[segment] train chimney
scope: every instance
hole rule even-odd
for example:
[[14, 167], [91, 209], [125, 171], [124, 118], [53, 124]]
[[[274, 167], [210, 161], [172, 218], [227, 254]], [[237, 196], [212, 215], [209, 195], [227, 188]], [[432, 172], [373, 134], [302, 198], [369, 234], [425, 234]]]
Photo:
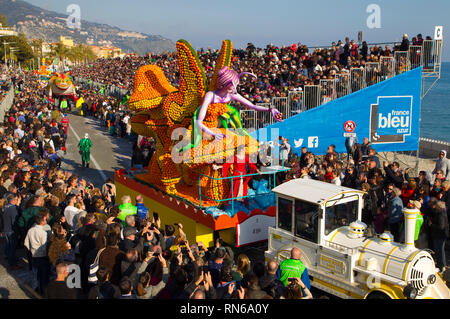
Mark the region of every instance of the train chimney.
[[413, 251], [415, 248], [414, 244], [415, 232], [416, 218], [418, 213], [420, 213], [420, 210], [415, 207], [411, 208], [408, 207], [403, 209], [405, 229], [405, 244], [403, 250], [408, 251]]

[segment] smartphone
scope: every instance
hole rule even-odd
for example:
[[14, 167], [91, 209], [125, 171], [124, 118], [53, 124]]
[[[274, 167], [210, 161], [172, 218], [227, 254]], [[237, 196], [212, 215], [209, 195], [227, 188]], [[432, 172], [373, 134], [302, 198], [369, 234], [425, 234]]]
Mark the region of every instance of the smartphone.
[[159, 214], [157, 212], [153, 212], [153, 216], [155, 221], [159, 220]]

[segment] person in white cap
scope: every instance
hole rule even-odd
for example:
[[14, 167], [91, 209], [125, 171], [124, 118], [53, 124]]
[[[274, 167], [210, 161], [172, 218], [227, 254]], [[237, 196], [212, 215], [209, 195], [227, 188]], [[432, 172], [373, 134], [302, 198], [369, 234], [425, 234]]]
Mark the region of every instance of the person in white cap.
[[79, 153], [81, 154], [82, 160], [82, 166], [85, 167], [89, 168], [90, 158], [90, 148], [92, 147], [92, 143], [89, 137], [88, 133], [86, 133], [83, 139], [80, 140], [78, 145], [79, 149]]
[[403, 34], [403, 38], [399, 48], [399, 51], [408, 51], [410, 43], [408, 39], [408, 35], [407, 34]]

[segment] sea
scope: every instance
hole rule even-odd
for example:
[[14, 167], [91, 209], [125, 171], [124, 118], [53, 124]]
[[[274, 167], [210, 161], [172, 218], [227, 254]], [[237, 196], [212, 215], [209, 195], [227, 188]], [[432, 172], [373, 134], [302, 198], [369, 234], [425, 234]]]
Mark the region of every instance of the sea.
[[450, 62], [443, 62], [441, 70], [441, 77], [435, 85], [425, 97], [422, 101], [420, 132], [420, 137], [429, 138], [442, 141], [450, 142]]

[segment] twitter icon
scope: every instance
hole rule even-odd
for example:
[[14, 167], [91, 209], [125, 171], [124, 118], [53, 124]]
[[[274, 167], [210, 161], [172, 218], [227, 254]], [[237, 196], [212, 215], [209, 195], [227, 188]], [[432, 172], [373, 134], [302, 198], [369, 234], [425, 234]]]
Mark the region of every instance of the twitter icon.
[[304, 139], [295, 140], [294, 138], [295, 149], [296, 148], [300, 148], [302, 146], [303, 142]]

